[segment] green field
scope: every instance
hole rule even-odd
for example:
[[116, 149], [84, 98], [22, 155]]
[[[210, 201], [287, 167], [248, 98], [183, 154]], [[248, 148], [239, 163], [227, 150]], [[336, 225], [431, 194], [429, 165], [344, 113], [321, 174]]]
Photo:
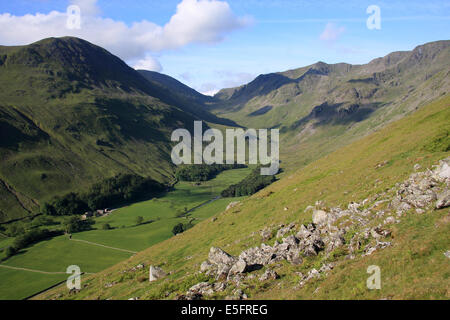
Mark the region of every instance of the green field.
[[0, 268], [0, 276], [1, 280], [0, 291], [0, 295], [1, 299], [15, 300], [22, 299], [51, 286], [65, 279], [67, 279], [68, 275], [59, 274], [55, 275], [45, 275], [31, 272], [11, 270]]
[[[108, 216], [96, 218], [93, 226], [94, 230], [73, 234], [73, 240], [82, 240], [120, 249], [135, 251], [139, 251], [173, 236], [171, 231], [174, 225], [180, 222], [185, 223], [191, 220], [195, 224], [212, 216], [224, 210], [228, 204], [239, 198], [227, 199], [218, 199], [179, 217], [185, 209], [190, 210], [218, 196], [222, 190], [231, 184], [236, 183], [252, 171], [248, 168], [224, 171], [215, 178], [197, 185], [187, 182], [179, 182], [173, 190], [163, 197], [134, 204], [116, 210]], [[68, 265], [78, 265], [82, 272], [95, 273], [126, 259], [132, 256], [133, 252], [127, 252], [78, 241], [70, 241], [67, 236], [61, 236], [34, 245], [22, 251], [5, 261], [2, 265], [39, 270], [47, 272], [65, 272]], [[0, 299], [20, 299], [31, 295], [68, 277], [64, 274], [43, 274], [20, 270], [11, 270], [0, 267]], [[11, 238], [0, 238], [0, 248], [8, 246], [14, 239]], [[136, 219], [139, 215], [145, 219], [143, 224], [136, 226]], [[114, 229], [108, 230], [101, 230], [106, 222]], [[0, 259], [4, 254], [0, 253]]]
[[[218, 196], [222, 190], [231, 184], [236, 183], [252, 171], [247, 168], [224, 171], [215, 178], [197, 185], [189, 182], [179, 182], [172, 191], [162, 198], [156, 198], [118, 209], [108, 216], [97, 218], [94, 226], [95, 230], [80, 233], [74, 236], [75, 239], [80, 239], [128, 250], [140, 251], [172, 236], [171, 230], [176, 224], [191, 221], [195, 224], [225, 209], [228, 204], [236, 199], [219, 199], [180, 217], [186, 209], [188, 211]], [[144, 218], [144, 224], [136, 226], [136, 219], [139, 215]], [[114, 229], [105, 231], [101, 227], [107, 222]]]

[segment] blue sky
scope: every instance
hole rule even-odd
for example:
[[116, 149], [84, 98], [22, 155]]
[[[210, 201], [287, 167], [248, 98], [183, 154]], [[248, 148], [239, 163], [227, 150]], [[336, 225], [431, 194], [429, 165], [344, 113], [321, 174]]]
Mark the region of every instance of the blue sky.
[[[8, 45], [29, 43], [48, 36], [76, 35], [105, 47], [125, 60], [133, 67], [146, 67], [170, 75], [202, 92], [214, 92], [221, 88], [244, 84], [260, 74], [296, 68], [322, 61], [329, 63], [345, 62], [357, 64], [368, 62], [372, 59], [399, 50], [410, 50], [422, 43], [450, 38], [450, 1], [364, 1], [240, 0], [217, 1], [208, 0], [167, 0], [163, 1], [147, 0], [17, 0], [0, 2], [0, 44]], [[61, 26], [66, 9], [71, 4], [80, 5], [84, 23], [80, 30], [68, 30]], [[369, 15], [365, 12], [369, 5], [377, 5], [381, 11], [381, 30], [369, 30], [365, 24]], [[211, 6], [200, 5], [205, 2], [214, 2]], [[145, 21], [136, 27], [132, 27], [134, 23]], [[33, 19], [26, 19], [26, 14], [31, 14]], [[183, 1], [185, 5], [177, 7]]]

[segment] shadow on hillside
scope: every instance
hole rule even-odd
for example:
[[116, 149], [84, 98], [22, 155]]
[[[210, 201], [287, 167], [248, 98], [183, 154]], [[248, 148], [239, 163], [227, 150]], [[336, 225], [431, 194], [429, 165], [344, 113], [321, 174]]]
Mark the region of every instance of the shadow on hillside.
[[146, 221], [136, 225], [136, 226], [140, 226], [150, 224], [156, 221], [154, 220], [148, 220], [150, 221]]
[[228, 100], [220, 100], [214, 103], [210, 103], [210, 109], [229, 109], [235, 111], [239, 110], [248, 102], [252, 99], [257, 96], [261, 96], [266, 95], [273, 91], [278, 89], [283, 86], [290, 83], [295, 83], [299, 81], [296, 79], [292, 79], [280, 74], [272, 73], [273, 74], [260, 75], [251, 82], [237, 89]]
[[309, 115], [295, 122], [289, 129], [291, 130], [295, 130], [311, 121], [314, 121], [314, 126], [316, 127], [329, 124], [342, 125], [347, 125], [353, 123], [360, 122], [368, 118], [376, 109], [380, 107], [380, 103], [365, 104], [355, 103], [342, 103], [330, 104], [327, 102], [313, 108]]
[[[251, 82], [237, 89], [236, 90], [229, 99], [217, 101], [216, 103], [211, 104], [211, 109], [223, 109], [223, 108], [235, 111], [242, 109], [249, 101], [258, 96], [264, 96], [288, 84], [293, 84], [291, 83], [299, 84], [307, 78], [322, 76], [328, 73], [318, 69], [311, 68], [298, 78], [293, 79], [279, 73], [275, 73], [260, 75]], [[269, 109], [265, 112], [271, 111]], [[257, 114], [249, 116], [256, 116]]]

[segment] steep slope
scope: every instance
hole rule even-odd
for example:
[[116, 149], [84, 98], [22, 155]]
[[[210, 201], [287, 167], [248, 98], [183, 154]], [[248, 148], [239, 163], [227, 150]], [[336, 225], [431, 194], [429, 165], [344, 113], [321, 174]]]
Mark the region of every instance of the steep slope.
[[429, 102], [449, 92], [450, 84], [450, 41], [438, 41], [419, 46], [412, 51], [391, 53], [385, 57], [376, 59], [365, 65], [353, 65], [342, 63], [332, 65], [321, 62], [306, 67], [273, 74], [261, 75], [248, 84], [240, 87], [222, 90], [214, 97], [220, 101], [210, 107], [218, 115], [232, 119], [241, 125], [249, 127], [280, 128], [282, 135], [281, 151], [285, 167], [294, 168], [307, 163], [355, 140], [392, 121], [397, 120]]
[[[448, 188], [448, 184], [422, 181], [420, 187], [413, 184], [399, 184], [407, 179], [415, 169], [426, 173], [414, 175], [421, 179], [427, 176], [426, 169], [450, 155], [449, 125], [450, 113], [450, 97], [446, 96], [364, 138], [322, 158], [289, 175], [213, 219], [201, 223], [182, 234], [152, 247], [117, 265], [98, 274], [82, 278], [82, 291], [69, 293], [64, 287], [54, 289], [36, 298], [41, 299], [171, 299], [185, 295], [190, 287], [190, 293], [203, 291], [204, 298], [224, 298], [242, 290], [250, 298], [290, 299], [294, 298], [309, 299], [320, 298], [343, 299], [399, 299], [403, 298], [448, 299], [448, 259], [444, 254], [448, 247], [449, 218], [447, 209], [434, 210], [435, 199], [427, 197], [431, 188], [438, 191]], [[303, 225], [309, 225], [313, 219], [307, 206], [316, 204], [328, 213], [334, 207], [349, 208], [355, 223], [370, 221], [356, 229], [348, 228], [342, 238], [344, 246], [350, 244], [361, 235], [389, 217], [395, 220], [374, 231], [379, 241], [368, 236], [369, 241], [361, 243], [354, 256], [339, 246], [329, 252], [323, 250], [296, 263], [281, 260], [256, 271], [245, 272], [237, 278], [232, 276], [229, 281], [199, 272], [201, 263], [221, 251], [209, 249], [217, 246], [235, 256], [264, 242], [270, 246], [275, 245], [276, 233], [283, 229], [284, 237], [290, 235], [291, 222], [297, 231]], [[379, 265], [382, 269], [382, 290], [370, 290], [366, 289], [367, 269], [371, 265]], [[401, 208], [402, 214], [396, 215], [400, 203], [394, 204], [397, 195], [403, 195], [401, 202], [411, 198], [409, 192], [416, 188], [422, 190], [412, 200], [429, 199], [421, 211], [411, 206]], [[148, 269], [150, 265], [161, 267], [169, 276], [154, 282], [148, 283]], [[390, 202], [382, 201], [386, 196], [394, 205], [388, 206]], [[280, 278], [275, 277], [268, 269], [276, 272]], [[258, 280], [265, 273], [267, 280]], [[333, 263], [333, 269], [323, 267]], [[135, 268], [144, 263], [146, 268]], [[313, 273], [314, 268], [321, 272]]]
[[160, 98], [164, 97], [164, 101], [170, 102], [171, 104], [179, 106], [185, 111], [203, 120], [215, 124], [232, 126], [236, 126], [236, 123], [231, 120], [218, 117], [207, 111], [207, 105], [213, 103], [214, 99], [211, 97], [203, 95], [173, 78], [163, 74], [155, 72], [143, 70], [138, 70], [139, 73], [149, 82], [155, 87], [159, 89], [160, 94]]
[[[170, 133], [177, 128], [192, 128], [194, 119], [200, 119], [192, 110], [191, 101], [183, 101], [182, 96], [174, 98], [160, 85], [148, 81], [139, 73], [105, 50], [81, 39], [68, 38], [46, 39], [27, 46], [11, 47], [0, 47], [0, 153], [0, 221], [21, 217], [37, 211], [40, 203], [56, 195], [85, 189], [93, 183], [121, 172], [133, 173], [154, 178], [162, 182], [172, 180], [173, 169], [170, 159]], [[217, 118], [207, 113], [200, 113], [212, 121]]]
[[156, 84], [169, 91], [177, 95], [183, 96], [187, 100], [194, 101], [200, 103], [206, 103], [211, 102], [215, 99], [209, 96], [206, 96], [187, 86], [181, 82], [167, 75], [152, 71], [142, 70], [136, 70], [149, 81]]

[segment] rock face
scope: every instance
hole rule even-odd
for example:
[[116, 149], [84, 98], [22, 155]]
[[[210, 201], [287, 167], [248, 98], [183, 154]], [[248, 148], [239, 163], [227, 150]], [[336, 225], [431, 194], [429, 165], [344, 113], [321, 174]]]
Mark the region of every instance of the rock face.
[[[202, 263], [201, 269], [205, 270], [209, 274], [216, 274], [216, 279], [226, 279], [231, 270], [236, 262], [238, 262], [236, 258], [230, 255], [221, 249], [216, 247], [211, 247], [209, 254], [209, 260]], [[232, 270], [235, 274], [237, 269], [239, 270], [239, 265]]]
[[225, 290], [227, 288], [227, 284], [224, 282], [209, 283], [207, 282], [202, 282], [193, 286], [188, 290], [186, 294], [178, 296], [176, 299], [179, 300], [199, 300], [206, 296], [207, 297], [212, 295], [217, 292], [221, 292]]
[[302, 259], [300, 251], [296, 251], [292, 252], [289, 252], [287, 255], [287, 261], [294, 265], [300, 265], [303, 263], [303, 259]]
[[270, 240], [272, 238], [272, 234], [271, 230], [270, 230], [266, 228], [267, 229], [262, 230], [260, 233], [262, 240], [265, 241]]
[[444, 208], [450, 206], [450, 190], [446, 190], [437, 196], [436, 209], [439, 209]]
[[206, 272], [214, 268], [214, 264], [213, 264], [208, 261], [204, 261], [201, 265], [200, 267], [200, 271], [202, 272]]
[[287, 226], [281, 225], [279, 230], [277, 232], [276, 237], [279, 238], [283, 237], [285, 235], [291, 231], [296, 225], [293, 223], [292, 223]]
[[212, 264], [221, 265], [228, 265], [231, 267], [235, 262], [236, 258], [230, 255], [221, 249], [216, 247], [211, 247], [209, 254], [209, 260]]
[[228, 274], [229, 275], [233, 275], [243, 273], [247, 270], [247, 264], [245, 260], [241, 259], [239, 259], [231, 268]]
[[[450, 158], [448, 158], [440, 161], [433, 171], [429, 170], [422, 172], [417, 172], [412, 174], [409, 179], [398, 185], [396, 196], [391, 202], [391, 207], [396, 210], [398, 215], [402, 214], [413, 208], [418, 209], [417, 212], [423, 212], [422, 210], [430, 207], [431, 202], [436, 201], [435, 208], [440, 209], [450, 205], [450, 196], [449, 192], [450, 178]], [[441, 190], [439, 184], [445, 183], [444, 190]]]
[[[210, 275], [214, 275], [217, 280], [223, 279], [232, 280], [236, 280], [237, 276], [260, 269], [263, 267], [282, 260], [286, 260], [294, 265], [300, 265], [303, 261], [303, 256], [315, 256], [329, 244], [330, 248], [335, 248], [345, 243], [341, 235], [345, 232], [342, 230], [331, 233], [326, 226], [322, 229], [318, 229], [313, 223], [306, 226], [302, 225], [299, 232], [295, 235], [290, 235], [282, 239], [282, 243], [277, 241], [272, 247], [263, 243], [259, 247], [255, 247], [245, 250], [237, 257], [232, 256], [218, 247], [212, 247], [210, 250], [208, 260], [203, 262], [200, 267], [200, 271]], [[295, 225], [291, 224], [286, 227], [281, 227], [282, 235], [294, 229]]]
[[259, 281], [275, 280], [279, 278], [279, 275], [274, 271], [270, 269], [267, 269], [264, 274], [259, 278]]
[[440, 163], [436, 173], [442, 179], [450, 179], [450, 158], [449, 158], [442, 160]]
[[245, 294], [243, 290], [239, 289], [235, 289], [232, 296], [229, 296], [225, 299], [228, 300], [244, 300], [248, 298], [247, 295], [248, 294]]
[[161, 268], [154, 266], [150, 266], [149, 275], [149, 281], [152, 282], [157, 280], [166, 276], [166, 274]]
[[327, 222], [327, 212], [326, 212], [322, 210], [315, 210], [312, 216], [313, 222], [315, 224], [322, 224]]

